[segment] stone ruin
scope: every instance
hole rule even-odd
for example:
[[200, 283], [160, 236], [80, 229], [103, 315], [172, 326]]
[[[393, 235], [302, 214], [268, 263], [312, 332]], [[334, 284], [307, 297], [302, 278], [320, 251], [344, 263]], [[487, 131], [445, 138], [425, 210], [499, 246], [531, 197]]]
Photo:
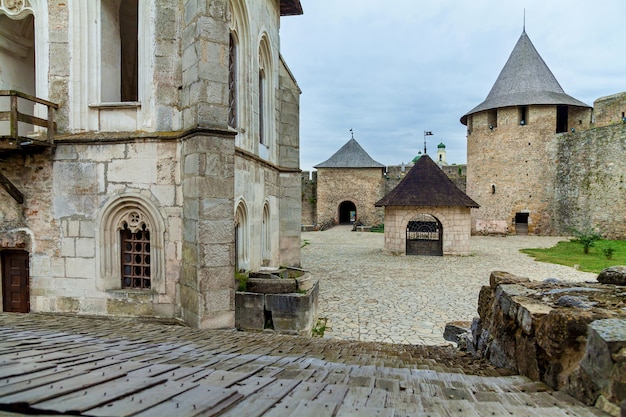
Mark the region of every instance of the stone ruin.
[[459, 343], [459, 347], [478, 357], [487, 359], [496, 366], [506, 368], [537, 381], [541, 381], [553, 388], [563, 391], [588, 405], [594, 405], [615, 416], [620, 416], [620, 407], [626, 410], [626, 279], [626, 267], [614, 267], [604, 271], [598, 278], [598, 282], [568, 283], [551, 278], [539, 283], [505, 272], [492, 272], [489, 285], [481, 288], [478, 304], [478, 317], [466, 328], [460, 323], [450, 323], [446, 328], [445, 339]]

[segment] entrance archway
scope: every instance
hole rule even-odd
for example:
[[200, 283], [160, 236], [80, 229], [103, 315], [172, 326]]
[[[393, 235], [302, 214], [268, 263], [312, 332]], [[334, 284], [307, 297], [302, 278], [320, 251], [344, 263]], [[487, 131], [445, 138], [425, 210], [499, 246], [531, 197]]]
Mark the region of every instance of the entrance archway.
[[354, 203], [350, 201], [343, 201], [339, 206], [339, 224], [351, 224], [355, 222], [357, 217], [357, 212], [356, 207]]
[[431, 215], [425, 214], [420, 214], [408, 222], [406, 230], [406, 255], [443, 256], [443, 228], [441, 223], [438, 219]]
[[9, 312], [28, 313], [30, 310], [29, 285], [29, 256], [28, 252], [20, 250], [8, 250], [0, 252], [0, 256], [2, 268], [2, 288], [3, 312]]

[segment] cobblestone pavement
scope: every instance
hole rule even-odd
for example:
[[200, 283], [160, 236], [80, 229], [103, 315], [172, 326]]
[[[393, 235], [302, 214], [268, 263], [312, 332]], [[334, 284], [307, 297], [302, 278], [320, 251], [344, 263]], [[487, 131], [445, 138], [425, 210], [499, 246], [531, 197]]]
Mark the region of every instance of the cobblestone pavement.
[[435, 257], [417, 256], [394, 256], [382, 254], [385, 236], [381, 233], [352, 232], [350, 226], [338, 226], [322, 232], [303, 232], [302, 266], [320, 278], [320, 293], [319, 316], [328, 319], [325, 337], [341, 339], [411, 344], [437, 345], [446, 344], [443, 335], [445, 323], [458, 320], [471, 321], [476, 315], [478, 296], [481, 286], [488, 285], [490, 273], [496, 270], [505, 271], [535, 280], [541, 280], [550, 277], [568, 281], [595, 281], [596, 274], [581, 272], [569, 267], [539, 262], [518, 251], [522, 248], [550, 247], [567, 238], [528, 236], [489, 237], [481, 236], [471, 237], [470, 245], [471, 255]]

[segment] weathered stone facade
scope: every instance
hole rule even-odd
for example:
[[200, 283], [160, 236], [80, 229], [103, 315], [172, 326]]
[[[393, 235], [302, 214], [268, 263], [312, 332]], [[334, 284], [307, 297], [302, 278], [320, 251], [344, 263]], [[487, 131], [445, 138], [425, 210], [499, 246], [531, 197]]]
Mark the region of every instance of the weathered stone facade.
[[384, 182], [382, 178], [383, 173], [381, 168], [324, 168], [317, 171], [317, 224], [322, 224], [330, 222], [334, 224], [340, 223], [339, 212], [341, 203], [350, 202], [356, 206], [356, 220], [367, 225], [375, 225], [383, 222], [383, 210], [374, 206], [374, 204], [384, 192]]
[[[299, 9], [299, 1], [233, 1], [181, 2], [171, 0], [124, 2], [109, 0], [69, 3], [28, 0], [19, 16], [0, 7], [0, 19], [32, 19], [36, 40], [32, 46], [38, 69], [33, 80], [0, 78], [0, 90], [13, 88], [57, 103], [55, 147], [39, 152], [29, 152], [27, 147], [0, 156], [0, 171], [25, 195], [22, 205], [0, 189], [0, 254], [17, 249], [29, 253], [30, 307], [33, 311], [178, 318], [196, 327], [234, 326], [234, 270], [300, 265], [299, 88], [279, 53], [279, 21], [284, 10]], [[112, 22], [134, 12], [137, 16], [137, 74], [118, 74], [124, 64], [103, 62], [113, 56], [98, 50], [99, 45], [123, 49], [125, 28]], [[126, 253], [120, 242], [123, 232], [144, 237], [140, 270], [147, 287], [127, 287], [121, 262]], [[0, 49], [0, 60], [27, 67], [33, 63]], [[107, 39], [111, 23], [120, 37]], [[124, 96], [124, 88], [134, 89], [135, 95]]]
[[[618, 103], [626, 97], [626, 93], [611, 96], [609, 100], [597, 99], [593, 110], [581, 111], [570, 116], [567, 132], [554, 133], [556, 106], [528, 106], [528, 124], [522, 126], [515, 122], [517, 108], [498, 109], [498, 126], [490, 129], [487, 124], [488, 111], [471, 115], [472, 130], [468, 130], [468, 162], [467, 193], [481, 205], [481, 209], [472, 211], [472, 233], [515, 233], [516, 213], [528, 213], [528, 232], [538, 234], [567, 234], [576, 229], [598, 228], [606, 237], [621, 238], [626, 235], [623, 212], [626, 199], [623, 181], [626, 126], [621, 119]], [[603, 119], [613, 118], [613, 124], [589, 123], [591, 116], [600, 113]]]

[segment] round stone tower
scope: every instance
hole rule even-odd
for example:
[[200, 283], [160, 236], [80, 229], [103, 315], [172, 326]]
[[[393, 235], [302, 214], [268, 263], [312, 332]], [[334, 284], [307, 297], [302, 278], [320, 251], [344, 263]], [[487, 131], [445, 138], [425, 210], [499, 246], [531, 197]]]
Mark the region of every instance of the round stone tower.
[[472, 211], [472, 233], [485, 234], [533, 233], [538, 234], [549, 234], [554, 231], [551, 223], [554, 193], [552, 189], [556, 172], [556, 142], [560, 134], [579, 128], [588, 128], [591, 121], [591, 107], [566, 94], [531, 42], [527, 34], [523, 31], [509, 58], [488, 95], [484, 101], [461, 117], [461, 123], [467, 126], [467, 194], [482, 207]]

